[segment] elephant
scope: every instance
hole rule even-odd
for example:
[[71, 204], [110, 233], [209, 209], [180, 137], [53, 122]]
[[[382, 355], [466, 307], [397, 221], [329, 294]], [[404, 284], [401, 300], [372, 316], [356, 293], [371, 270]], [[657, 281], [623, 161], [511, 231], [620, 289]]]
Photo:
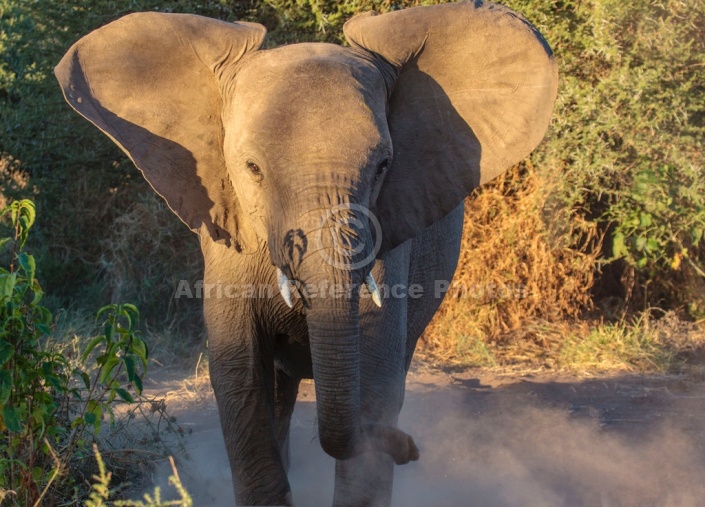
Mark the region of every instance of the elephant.
[[202, 301], [209, 346], [209, 367], [238, 505], [294, 505], [287, 474], [289, 463], [289, 426], [301, 378], [315, 379], [318, 443], [335, 461], [334, 506], [390, 506], [394, 467], [420, 458], [414, 438], [397, 428], [407, 374], [417, 340], [438, 309], [458, 263], [466, 196], [526, 157], [540, 143], [547, 130], [557, 92], [558, 73], [552, 50], [537, 29], [520, 14], [497, 4], [472, 0], [354, 16], [343, 27], [348, 45], [303, 42], [261, 50], [267, 29], [252, 22], [226, 22], [193, 15], [150, 12], [129, 14], [83, 37], [70, 48], [54, 71], [69, 105], [120, 146], [174, 213], [198, 236], [204, 260], [204, 288], [251, 285], [274, 290], [256, 290], [249, 297], [232, 290], [207, 291]]

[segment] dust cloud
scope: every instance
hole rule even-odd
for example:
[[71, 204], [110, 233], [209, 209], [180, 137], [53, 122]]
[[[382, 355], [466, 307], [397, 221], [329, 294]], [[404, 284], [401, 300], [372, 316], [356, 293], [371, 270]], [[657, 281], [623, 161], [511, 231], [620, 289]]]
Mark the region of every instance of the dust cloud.
[[[395, 468], [393, 507], [563, 507], [687, 507], [703, 505], [705, 494], [705, 386], [671, 379], [624, 378], [558, 381], [542, 379], [536, 381], [491, 379], [487, 384], [471, 375], [463, 379], [437, 373], [410, 377], [399, 427], [414, 437], [421, 451], [420, 461]], [[176, 414], [182, 423], [192, 425], [194, 432], [189, 438], [190, 460], [181, 460], [180, 473], [197, 506], [221, 507], [234, 505], [228, 463], [214, 405], [204, 409]], [[333, 494], [334, 461], [322, 452], [316, 438], [313, 388], [303, 384], [292, 422], [292, 466], [289, 474], [296, 506], [303, 507], [331, 506]], [[156, 481], [165, 483], [166, 471]]]

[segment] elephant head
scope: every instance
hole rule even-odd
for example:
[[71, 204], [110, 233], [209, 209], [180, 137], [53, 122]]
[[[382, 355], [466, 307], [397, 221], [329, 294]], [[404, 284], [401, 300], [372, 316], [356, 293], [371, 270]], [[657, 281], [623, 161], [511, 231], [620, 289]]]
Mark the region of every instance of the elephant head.
[[478, 0], [398, 11], [378, 16], [367, 14], [350, 19], [344, 29], [350, 48], [326, 44], [297, 44], [261, 51], [265, 27], [245, 22], [228, 23], [190, 15], [151, 13], [131, 14], [92, 33], [75, 44], [55, 70], [68, 102], [120, 146], [182, 221], [205, 241], [215, 241], [246, 255], [264, 247], [283, 276], [305, 286], [323, 281], [338, 287], [351, 287], [350, 297], [319, 297], [305, 302], [318, 404], [320, 442], [328, 454], [343, 459], [360, 451], [365, 434], [394, 456], [394, 433], [363, 426], [360, 413], [358, 289], [371, 271], [373, 258], [415, 236], [456, 208], [472, 190], [521, 160], [540, 142], [547, 128], [557, 89], [557, 72], [550, 48], [536, 29], [521, 16], [504, 7]]

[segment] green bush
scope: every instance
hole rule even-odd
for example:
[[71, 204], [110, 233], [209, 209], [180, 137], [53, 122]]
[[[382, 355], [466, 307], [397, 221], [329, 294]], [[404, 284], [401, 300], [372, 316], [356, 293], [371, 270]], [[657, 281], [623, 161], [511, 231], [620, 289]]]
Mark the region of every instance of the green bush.
[[571, 210], [573, 217], [597, 224], [607, 236], [604, 254], [606, 261], [622, 258], [636, 270], [636, 283], [663, 287], [645, 302], [671, 307], [687, 303], [682, 296], [695, 297], [679, 283], [694, 277], [694, 283], [702, 283], [704, 255], [701, 239], [705, 218], [705, 159], [703, 141], [705, 130], [705, 81], [701, 78], [705, 64], [705, 1], [639, 0], [628, 2], [613, 0], [568, 1], [537, 0], [529, 2], [509, 1], [510, 5], [525, 12], [530, 19], [536, 20], [557, 54], [561, 79], [558, 101], [549, 135], [532, 158], [539, 171], [557, 183], [551, 205]]
[[[90, 31], [134, 10], [174, 7], [175, 11], [185, 2], [143, 1], [126, 2], [83, 0], [0, 0], [0, 194], [6, 199], [32, 197], [37, 204], [39, 215], [32, 246], [43, 274], [50, 308], [85, 308], [94, 313], [93, 301], [106, 299], [139, 301], [138, 292], [160, 302], [157, 308], [148, 305], [142, 321], [148, 324], [164, 319], [194, 322], [193, 330], [199, 328], [200, 310], [183, 299], [169, 301], [180, 278], [194, 278], [201, 268], [197, 240], [159, 200], [129, 160], [112, 142], [67, 107], [53, 75], [53, 69], [70, 45]], [[139, 228], [143, 239], [127, 234], [124, 248], [116, 248], [114, 229], [123, 229], [131, 217], [146, 220]], [[129, 265], [136, 256], [142, 260], [147, 280], [138, 273], [116, 270], [115, 264]], [[132, 258], [115, 260], [115, 251], [127, 251]], [[144, 202], [154, 214], [148, 220], [140, 208]], [[181, 258], [188, 259], [168, 264], [161, 260]], [[186, 274], [181, 270], [171, 271], [174, 265], [185, 266]]]
[[11, 506], [33, 506], [71, 496], [71, 491], [79, 485], [76, 468], [90, 450], [90, 443], [99, 433], [106, 415], [112, 425], [115, 421], [113, 406], [116, 399], [129, 404], [135, 400], [127, 389], [128, 385], [139, 395], [142, 391], [142, 376], [147, 368], [147, 348], [136, 329], [138, 313], [133, 305], [109, 305], [98, 311], [98, 318], [104, 318], [103, 331], [86, 345], [78, 361], [71, 362], [66, 354], [66, 345], [52, 340], [53, 314], [41, 304], [43, 292], [36, 278], [36, 265], [33, 256], [24, 251], [29, 232], [35, 221], [35, 208], [31, 200], [14, 201], [0, 212], [0, 217], [10, 214], [11, 236], [0, 239], [0, 247], [4, 246], [10, 256], [6, 267], [0, 267], [0, 437], [0, 500]]

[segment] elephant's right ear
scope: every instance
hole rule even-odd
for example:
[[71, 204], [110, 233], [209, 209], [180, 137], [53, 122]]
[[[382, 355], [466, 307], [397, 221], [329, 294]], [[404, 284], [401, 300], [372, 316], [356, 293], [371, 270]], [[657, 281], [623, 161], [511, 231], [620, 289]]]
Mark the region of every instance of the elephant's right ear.
[[232, 79], [236, 63], [249, 52], [259, 49], [267, 30], [259, 24], [241, 22], [229, 23], [193, 15], [154, 13], [137, 13], [126, 16], [91, 33], [74, 44], [55, 69], [56, 76], [70, 105], [107, 135], [126, 152], [154, 189], [190, 229], [238, 248], [242, 247], [244, 231], [238, 229], [237, 200], [226, 170], [222, 148], [223, 137], [221, 89]]
[[557, 92], [558, 74], [552, 51], [539, 31], [519, 14], [503, 6], [480, 0], [465, 0], [460, 2], [410, 8], [379, 15], [361, 15], [348, 20], [343, 29], [352, 47], [372, 54], [384, 74], [390, 91], [388, 122], [394, 151], [392, 163], [376, 202], [376, 210], [383, 232], [383, 249], [389, 249], [419, 234], [453, 210], [479, 185], [494, 178], [527, 156], [541, 141], [548, 126]]

